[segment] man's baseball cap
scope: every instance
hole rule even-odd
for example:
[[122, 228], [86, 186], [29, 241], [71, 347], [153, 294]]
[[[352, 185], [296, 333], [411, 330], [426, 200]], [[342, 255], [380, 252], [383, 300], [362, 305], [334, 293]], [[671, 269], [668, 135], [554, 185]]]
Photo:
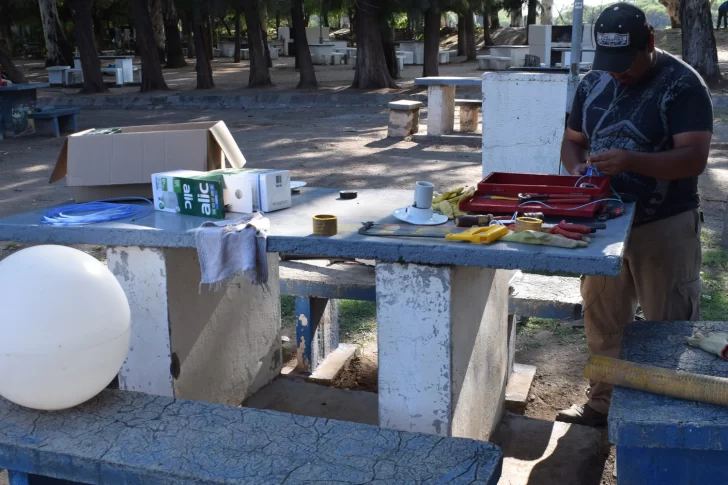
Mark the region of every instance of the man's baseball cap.
[[631, 4], [625, 3], [618, 3], [607, 8], [600, 14], [594, 26], [596, 50], [593, 65], [594, 70], [622, 73], [627, 71], [631, 66], [638, 51], [645, 49], [649, 41], [651, 28], [643, 11]]

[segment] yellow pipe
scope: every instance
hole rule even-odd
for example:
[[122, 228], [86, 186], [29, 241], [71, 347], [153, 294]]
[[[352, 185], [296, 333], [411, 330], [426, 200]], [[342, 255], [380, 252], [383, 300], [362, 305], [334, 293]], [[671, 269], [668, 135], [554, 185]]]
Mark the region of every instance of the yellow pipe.
[[662, 368], [654, 366], [630, 362], [601, 356], [593, 355], [588, 358], [584, 371], [584, 376], [589, 379], [597, 381], [671, 397], [719, 405], [728, 406], [728, 379], [717, 377]]

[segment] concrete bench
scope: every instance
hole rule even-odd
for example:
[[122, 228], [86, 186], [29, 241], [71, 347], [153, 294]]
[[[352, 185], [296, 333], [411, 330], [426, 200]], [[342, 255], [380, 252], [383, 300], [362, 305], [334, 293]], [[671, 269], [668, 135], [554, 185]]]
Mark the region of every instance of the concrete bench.
[[401, 100], [388, 103], [390, 114], [388, 128], [388, 137], [406, 137], [418, 132], [419, 124], [419, 110], [423, 107], [423, 103], [418, 101]]
[[55, 108], [51, 109], [44, 109], [40, 111], [28, 114], [28, 118], [34, 120], [36, 133], [40, 135], [47, 135], [55, 137], [60, 137], [62, 133], [74, 133], [78, 131], [77, 124], [77, 116], [80, 112], [80, 108], [66, 108], [58, 109]]
[[478, 99], [455, 99], [455, 106], [460, 108], [460, 132], [476, 132], [478, 126], [480, 113], [482, 105], [482, 100]]
[[65, 84], [65, 72], [71, 67], [67, 66], [50, 66], [45, 69], [48, 73], [48, 81], [50, 85], [57, 86]]
[[[350, 348], [339, 344], [339, 322], [338, 299], [375, 301], [376, 296], [374, 267], [353, 263], [342, 263], [330, 265], [328, 260], [311, 260], [306, 262], [282, 261], [279, 268], [281, 294], [295, 296], [297, 321], [298, 370], [312, 373], [311, 380], [322, 382], [331, 382], [355, 353]], [[544, 276], [524, 273], [517, 271], [510, 282], [509, 313], [520, 316], [561, 319], [577, 319], [581, 317], [582, 304], [578, 278]]]
[[397, 54], [396, 56], [398, 64], [398, 69], [400, 72], [404, 70], [405, 62], [405, 55], [403, 55]]
[[414, 53], [411, 51], [405, 51], [397, 50], [396, 53], [397, 56], [403, 55], [404, 57], [404, 64], [407, 65], [414, 65]]
[[343, 64], [345, 60], [346, 56], [344, 53], [338, 52], [332, 52], [330, 58], [330, 64], [333, 65]]
[[439, 136], [452, 134], [454, 127], [455, 95], [457, 86], [482, 86], [482, 79], [478, 77], [451, 77], [440, 76], [436, 77], [415, 78], [415, 85], [428, 86], [428, 101], [427, 136]]
[[293, 415], [274, 411], [232, 407], [124, 391], [107, 390], [88, 402], [70, 410], [49, 413], [22, 408], [0, 398], [0, 467], [8, 468], [10, 484], [42, 483], [44, 477], [89, 484], [173, 484], [177, 485], [220, 484], [279, 484], [296, 485], [339, 482], [362, 483], [454, 483], [454, 477], [466, 484], [496, 485], [501, 475], [502, 451], [493, 443], [391, 430], [363, 424]]
[[[695, 484], [725, 484], [725, 468], [728, 461], [728, 407], [678, 399], [620, 387], [615, 387], [609, 415], [609, 440], [616, 445], [617, 461], [617, 480], [620, 485]], [[728, 332], [728, 322], [634, 322], [625, 329], [621, 358], [636, 363], [724, 378], [728, 373], [728, 362], [715, 355], [687, 345], [685, 339], [696, 330], [706, 335], [712, 332]]]
[[511, 63], [512, 61], [510, 57], [503, 56], [485, 55], [477, 56], [478, 66], [478, 70], [506, 70], [511, 67]]
[[[80, 68], [69, 68], [64, 71], [65, 77], [65, 84], [70, 86], [74, 84], [83, 82], [83, 70]], [[119, 86], [124, 84], [123, 70], [122, 68], [108, 67], [101, 67], [101, 73], [113, 74], [115, 77], [115, 84]], [[137, 66], [134, 70], [140, 70]], [[141, 70], [139, 74], [141, 79]], [[80, 79], [76, 78], [77, 74]], [[72, 78], [74, 82], [71, 82]]]
[[438, 56], [439, 65], [440, 64], [449, 64], [450, 62], [450, 51], [439, 51]]

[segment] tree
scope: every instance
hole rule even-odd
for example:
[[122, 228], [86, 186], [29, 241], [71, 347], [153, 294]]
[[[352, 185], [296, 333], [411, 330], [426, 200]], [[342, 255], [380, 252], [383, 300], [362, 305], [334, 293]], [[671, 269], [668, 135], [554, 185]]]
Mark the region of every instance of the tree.
[[526, 29], [530, 25], [536, 24], [537, 14], [538, 0], [527, 0], [527, 12]]
[[709, 2], [705, 0], [681, 0], [680, 5], [680, 17], [682, 25], [682, 50], [683, 60], [695, 68], [709, 86], [714, 87], [723, 80], [719, 69], [717, 51]]
[[71, 0], [71, 4], [77, 45], [80, 53], [81, 63], [84, 82], [81, 93], [104, 93], [109, 91], [104, 83], [101, 71], [100, 61], [95, 44], [92, 14], [92, 9], [91, 0]]
[[465, 30], [465, 22], [463, 14], [458, 14], [457, 33], [458, 33], [457, 56], [465, 56], [466, 45]]
[[380, 15], [380, 30], [382, 38], [382, 44], [388, 71], [392, 79], [400, 79], [400, 74], [396, 51], [394, 36], [394, 29], [392, 25], [385, 16]]
[[165, 36], [164, 21], [162, 5], [163, 0], [149, 0], [149, 11], [151, 23], [153, 30], [154, 37], [158, 52], [158, 57], [161, 63], [165, 62]]
[[672, 28], [681, 28], [680, 11], [681, 11], [680, 0], [659, 0], [662, 5], [664, 5], [667, 10], [671, 20], [671, 24]]
[[140, 53], [142, 64], [142, 84], [140, 92], [146, 92], [156, 90], [168, 90], [163, 75], [152, 24], [149, 13], [149, 9], [148, 0], [130, 0], [134, 17], [135, 25], [137, 46]]
[[242, 32], [241, 17], [242, 13], [239, 6], [236, 6], [235, 11], [235, 29], [234, 46], [234, 50], [233, 63], [241, 63], [241, 40]]
[[58, 15], [56, 0], [38, 0], [46, 49], [46, 59], [45, 63], [46, 67], [51, 66], [61, 65], [74, 66], [74, 61], [73, 52], [65, 37]]
[[[466, 50], [465, 56], [468, 61], [475, 61], [477, 56], [477, 49], [475, 33], [475, 27], [474, 12], [470, 11], [464, 15], [465, 28]], [[486, 24], [484, 27], [485, 32], [489, 32]]]
[[162, 10], [164, 21], [164, 26], [166, 41], [165, 47], [166, 49], [166, 68], [180, 68], [187, 65], [182, 48], [182, 44], [179, 27], [179, 21], [176, 10], [175, 5], [173, 0], [162, 0]]
[[196, 89], [209, 89], [214, 87], [212, 68], [211, 64], [212, 56], [211, 22], [207, 4], [202, 0], [196, 0], [192, 9], [192, 28], [194, 32], [194, 40], [196, 56], [196, 64], [197, 82]]
[[490, 13], [490, 21], [489, 23], [491, 32], [500, 29], [499, 9], [495, 8]]
[[541, 25], [553, 25], [553, 17], [552, 13], [554, 0], [542, 0], [541, 5], [542, 3], [541, 20]]
[[248, 87], [272, 86], [268, 63], [269, 60], [266, 54], [266, 46], [262, 26], [260, 20], [261, 18], [258, 0], [243, 0], [243, 11], [245, 16], [248, 33], [248, 37], [250, 57], [250, 66]]
[[392, 78], [387, 67], [380, 29], [380, 15], [384, 15], [385, 3], [389, 0], [367, 0], [356, 3], [355, 23], [357, 44], [356, 70], [352, 88], [369, 89], [396, 88], [398, 87]]
[[10, 57], [0, 48], [0, 66], [2, 66], [2, 70], [4, 73], [5, 77], [15, 84], [27, 84], [28, 81], [24, 74], [15, 65]]
[[436, 0], [433, 0], [425, 12], [424, 43], [424, 56], [423, 77], [428, 77], [439, 76], [439, 58], [440, 36], [440, 22], [441, 18], [439, 6]]
[[318, 87], [316, 76], [305, 31], [304, 15], [303, 6], [304, 8], [303, 0], [293, 0], [293, 4], [292, 17], [294, 33], [294, 42], [296, 46], [296, 61], [300, 74], [299, 83], [297, 87], [300, 89], [312, 89]]

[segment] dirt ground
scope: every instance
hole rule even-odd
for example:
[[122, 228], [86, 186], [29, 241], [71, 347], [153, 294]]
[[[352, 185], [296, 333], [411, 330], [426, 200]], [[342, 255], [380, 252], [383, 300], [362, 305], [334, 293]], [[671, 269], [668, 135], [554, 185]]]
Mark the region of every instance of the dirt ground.
[[[226, 123], [251, 166], [290, 169], [294, 179], [305, 181], [314, 186], [349, 188], [410, 188], [416, 180], [431, 180], [438, 188], [475, 183], [481, 175], [481, 150], [463, 147], [422, 145], [407, 141], [394, 142], [386, 139], [387, 114], [383, 109], [369, 108], [354, 111], [339, 109], [326, 110], [194, 111], [154, 110], [82, 111], [79, 128], [102, 127], [223, 119]], [[523, 321], [519, 327], [517, 362], [537, 366], [538, 370], [526, 411], [527, 416], [552, 421], [558, 410], [585, 399], [586, 382], [580, 374], [587, 356], [582, 329], [569, 327], [550, 321]], [[47, 181], [62, 143], [61, 139], [31, 137], [6, 140], [0, 143], [0, 216], [62, 202], [70, 198], [70, 192], [61, 184], [48, 185]], [[720, 234], [728, 189], [728, 114], [720, 112], [716, 114], [716, 130], [708, 171], [699, 179], [706, 217], [706, 233], [711, 237]], [[372, 308], [353, 306], [342, 328], [343, 340], [354, 341], [362, 346], [362, 355], [337, 382], [338, 387], [376, 391], [376, 331]], [[604, 432], [602, 485], [613, 485], [613, 453]], [[23, 247], [10, 242], [0, 242], [0, 259]], [[103, 256], [103, 248], [83, 247], [99, 257]]]

